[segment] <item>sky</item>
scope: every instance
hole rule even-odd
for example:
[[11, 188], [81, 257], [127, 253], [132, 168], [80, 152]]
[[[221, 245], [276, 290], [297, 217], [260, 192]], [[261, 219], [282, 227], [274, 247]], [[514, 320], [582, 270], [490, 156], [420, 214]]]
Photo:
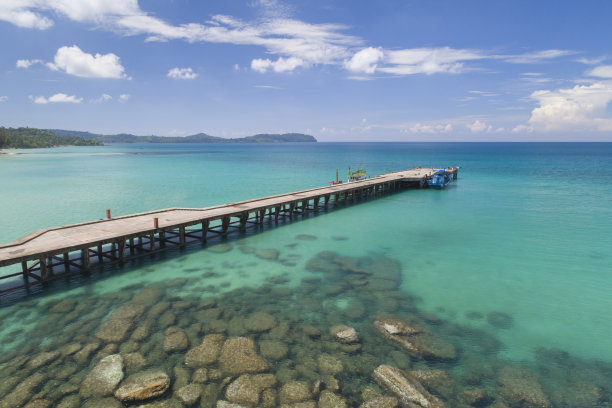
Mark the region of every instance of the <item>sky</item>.
[[68, 129], [107, 134], [126, 133], [141, 135], [183, 136], [202, 132], [220, 137], [240, 137], [260, 133], [307, 132], [321, 141], [612, 141], [612, 3], [608, 0], [571, 1], [567, 0], [421, 0], [312, 0], [299, 2], [279, 0], [0, 0], [0, 126]]

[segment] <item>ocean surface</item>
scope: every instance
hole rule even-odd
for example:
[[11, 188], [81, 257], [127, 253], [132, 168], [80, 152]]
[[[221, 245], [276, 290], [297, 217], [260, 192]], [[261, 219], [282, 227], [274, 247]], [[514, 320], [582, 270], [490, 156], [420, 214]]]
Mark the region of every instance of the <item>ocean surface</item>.
[[[171, 389], [159, 399], [179, 400], [177, 388], [193, 382], [194, 370], [178, 375], [186, 352], [161, 350], [169, 326], [186, 331], [192, 349], [210, 332], [253, 338], [279, 382], [272, 388], [281, 399], [283, 386], [292, 381], [315, 383], [326, 373], [320, 355], [341, 361], [344, 371], [334, 374], [341, 387], [327, 387], [353, 407], [365, 402], [364, 390], [392, 395], [372, 379], [372, 368], [384, 363], [408, 370], [445, 370], [453, 390], [423, 381], [429, 391], [452, 406], [471, 405], [466, 394], [477, 388], [490, 397], [472, 403], [481, 407], [503, 402], [508, 406], [612, 406], [612, 186], [608, 174], [612, 164], [612, 143], [320, 143], [267, 145], [168, 144], [119, 145], [10, 151], [12, 155], [0, 155], [0, 242], [6, 243], [41, 228], [102, 218], [108, 208], [114, 216], [172, 207], [203, 207], [326, 185], [338, 170], [342, 179], [350, 167], [364, 166], [370, 176], [420, 166], [460, 166], [459, 179], [445, 190], [407, 190], [266, 227], [264, 232], [231, 235], [228, 240], [202, 248], [200, 244], [53, 283], [49, 287], [0, 296], [0, 376], [17, 378], [10, 387], [0, 387], [0, 397], [18, 399], [13, 388], [37, 370], [46, 376], [29, 390], [29, 399], [47, 399], [55, 405], [98, 401], [82, 389], [83, 379], [104, 355], [139, 353], [147, 364], [125, 366], [126, 375], [145, 367], [163, 367], [172, 379]], [[407, 352], [372, 329], [372, 321], [381, 314], [399, 317], [422, 328], [455, 350], [453, 358], [427, 358]], [[144, 289], [157, 295], [123, 340], [108, 345], [95, 334], [114, 309], [132, 302]], [[355, 327], [360, 334], [360, 351], [342, 349], [328, 332], [335, 323]], [[168, 324], [154, 323], [148, 340], [127, 340], [142, 319], [160, 320], [148, 310], [156, 304], [165, 304]], [[39, 365], [31, 359], [74, 343], [83, 345], [100, 343], [87, 359], [76, 359], [66, 352]], [[202, 384], [201, 406], [214, 406], [214, 402], [228, 397], [223, 382], [212, 377]], [[371, 280], [353, 284], [340, 265], [348, 259], [369, 270]], [[273, 316], [271, 327], [254, 329], [246, 322], [259, 312]], [[289, 350], [281, 357], [263, 349], [271, 342]], [[375, 279], [379, 270], [392, 276], [382, 285]], [[313, 267], [323, 260], [338, 270]], [[65, 366], [75, 367], [67, 376], [57, 374]], [[201, 316], [213, 304], [213, 318]], [[65, 393], [51, 391], [63, 384]], [[313, 391], [309, 399], [323, 398]]]

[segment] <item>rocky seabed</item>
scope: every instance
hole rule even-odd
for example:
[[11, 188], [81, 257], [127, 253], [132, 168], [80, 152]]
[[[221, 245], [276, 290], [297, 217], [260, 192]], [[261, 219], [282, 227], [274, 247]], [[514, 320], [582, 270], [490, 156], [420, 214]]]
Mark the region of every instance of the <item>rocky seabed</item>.
[[[161, 284], [127, 287], [115, 293], [28, 305], [45, 311], [22, 345], [0, 356], [0, 408], [27, 408], [200, 407], [204, 408], [277, 407], [292, 408], [395, 407], [431, 408], [446, 407], [544, 408], [551, 407], [612, 407], [612, 368], [606, 363], [579, 360], [559, 350], [537, 350], [535, 363], [526, 364], [504, 361], [496, 356], [502, 345], [490, 335], [459, 326], [417, 309], [418, 298], [399, 290], [402, 269], [397, 261], [383, 256], [349, 257], [324, 251], [308, 261], [299, 287], [285, 287], [282, 275], [257, 288], [243, 288], [212, 296], [184, 291], [198, 280], [177, 279]], [[241, 251], [265, 262], [286, 262], [276, 249], [258, 249], [240, 246]], [[511, 319], [504, 316], [491, 316], [492, 323], [511, 331]]]

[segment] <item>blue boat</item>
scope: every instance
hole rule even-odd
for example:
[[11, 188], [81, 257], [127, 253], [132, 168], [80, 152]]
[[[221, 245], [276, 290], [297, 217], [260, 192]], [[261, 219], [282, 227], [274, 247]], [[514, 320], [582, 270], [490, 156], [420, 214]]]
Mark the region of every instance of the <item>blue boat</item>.
[[450, 183], [451, 179], [450, 175], [443, 169], [437, 169], [435, 172], [427, 181], [429, 187], [442, 189], [446, 187]]

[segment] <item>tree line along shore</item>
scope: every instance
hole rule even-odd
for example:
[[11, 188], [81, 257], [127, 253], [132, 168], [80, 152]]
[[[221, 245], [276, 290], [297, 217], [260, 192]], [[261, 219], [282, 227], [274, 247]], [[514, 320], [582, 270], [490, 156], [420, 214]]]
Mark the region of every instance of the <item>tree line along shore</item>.
[[258, 134], [251, 136], [239, 138], [222, 138], [201, 133], [184, 137], [140, 136], [128, 134], [105, 135], [88, 132], [53, 129], [40, 129], [27, 127], [13, 128], [0, 127], [0, 149], [23, 148], [44, 148], [60, 146], [99, 146], [109, 143], [280, 143], [303, 142], [316, 142], [317, 140], [312, 136], [299, 133], [273, 134]]

